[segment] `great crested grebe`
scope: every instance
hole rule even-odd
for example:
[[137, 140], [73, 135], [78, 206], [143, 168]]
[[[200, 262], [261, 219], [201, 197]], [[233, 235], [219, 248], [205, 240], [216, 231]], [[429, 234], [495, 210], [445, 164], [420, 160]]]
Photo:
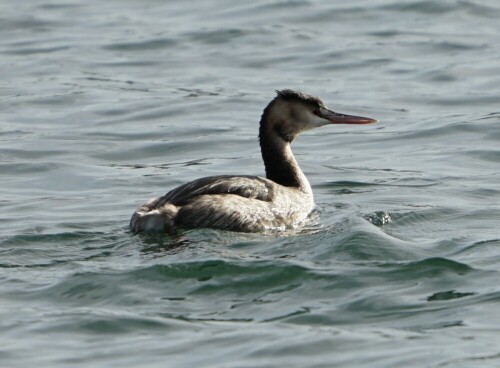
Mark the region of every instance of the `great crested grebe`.
[[173, 232], [178, 228], [212, 228], [245, 232], [256, 232], [268, 229], [281, 229], [304, 221], [314, 208], [314, 201], [311, 186], [294, 158], [290, 144], [301, 132], [330, 124], [366, 124], [378, 122], [377, 120], [365, 117], [345, 115], [329, 110], [319, 98], [296, 91], [288, 89], [277, 91], [277, 95], [264, 110], [260, 123], [259, 138], [267, 178], [247, 175], [227, 175], [204, 177], [179, 186], [161, 197], [151, 199], [135, 211], [129, 224], [133, 233], [159, 231]]

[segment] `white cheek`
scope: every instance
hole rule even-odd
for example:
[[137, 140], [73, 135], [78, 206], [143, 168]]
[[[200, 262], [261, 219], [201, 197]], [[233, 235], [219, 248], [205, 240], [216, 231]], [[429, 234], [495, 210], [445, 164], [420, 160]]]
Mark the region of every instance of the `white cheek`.
[[330, 123], [329, 121], [316, 115], [315, 114], [311, 120], [311, 128], [321, 127]]

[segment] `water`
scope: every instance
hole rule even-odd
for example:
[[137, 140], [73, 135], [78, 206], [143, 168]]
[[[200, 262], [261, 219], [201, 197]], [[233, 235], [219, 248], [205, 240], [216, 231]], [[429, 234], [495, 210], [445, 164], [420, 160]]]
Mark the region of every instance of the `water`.
[[[488, 0], [404, 1], [210, 1], [2, 1], [0, 5], [0, 171], [1, 175], [0, 224], [0, 363], [2, 367], [195, 367], [404, 367], [500, 367], [499, 289], [500, 247], [500, 43], [500, 5]], [[292, 147], [312, 184], [319, 209], [308, 226], [284, 233], [244, 234], [206, 230], [185, 231], [178, 240], [163, 236], [132, 236], [126, 227], [133, 210], [147, 199], [197, 177], [227, 173], [264, 174], [256, 139], [259, 116], [276, 89], [292, 88], [318, 95], [337, 111], [379, 118], [377, 126], [331, 126], [302, 135]]]

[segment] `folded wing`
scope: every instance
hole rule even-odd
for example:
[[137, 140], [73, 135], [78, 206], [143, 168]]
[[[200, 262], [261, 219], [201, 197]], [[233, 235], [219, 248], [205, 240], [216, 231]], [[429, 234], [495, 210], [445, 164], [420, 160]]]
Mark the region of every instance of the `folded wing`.
[[267, 179], [255, 176], [233, 176], [225, 175], [223, 176], [214, 176], [201, 178], [187, 183], [174, 189], [161, 198], [161, 204], [170, 203], [176, 206], [180, 206], [184, 205], [197, 197], [204, 195], [216, 195], [231, 194], [240, 196], [245, 198], [254, 199], [267, 202], [271, 201], [273, 197], [273, 183]]

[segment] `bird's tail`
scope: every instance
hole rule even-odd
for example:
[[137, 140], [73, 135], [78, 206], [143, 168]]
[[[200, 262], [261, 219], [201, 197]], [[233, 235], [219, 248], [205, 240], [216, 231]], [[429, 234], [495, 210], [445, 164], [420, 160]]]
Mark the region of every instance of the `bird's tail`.
[[136, 210], [133, 215], [130, 222], [130, 227], [133, 233], [136, 234], [142, 232], [162, 232], [173, 233], [175, 230], [175, 219], [177, 215], [178, 209], [177, 207], [169, 203], [164, 204], [159, 207], [157, 207], [161, 198], [154, 198], [143, 205]]

